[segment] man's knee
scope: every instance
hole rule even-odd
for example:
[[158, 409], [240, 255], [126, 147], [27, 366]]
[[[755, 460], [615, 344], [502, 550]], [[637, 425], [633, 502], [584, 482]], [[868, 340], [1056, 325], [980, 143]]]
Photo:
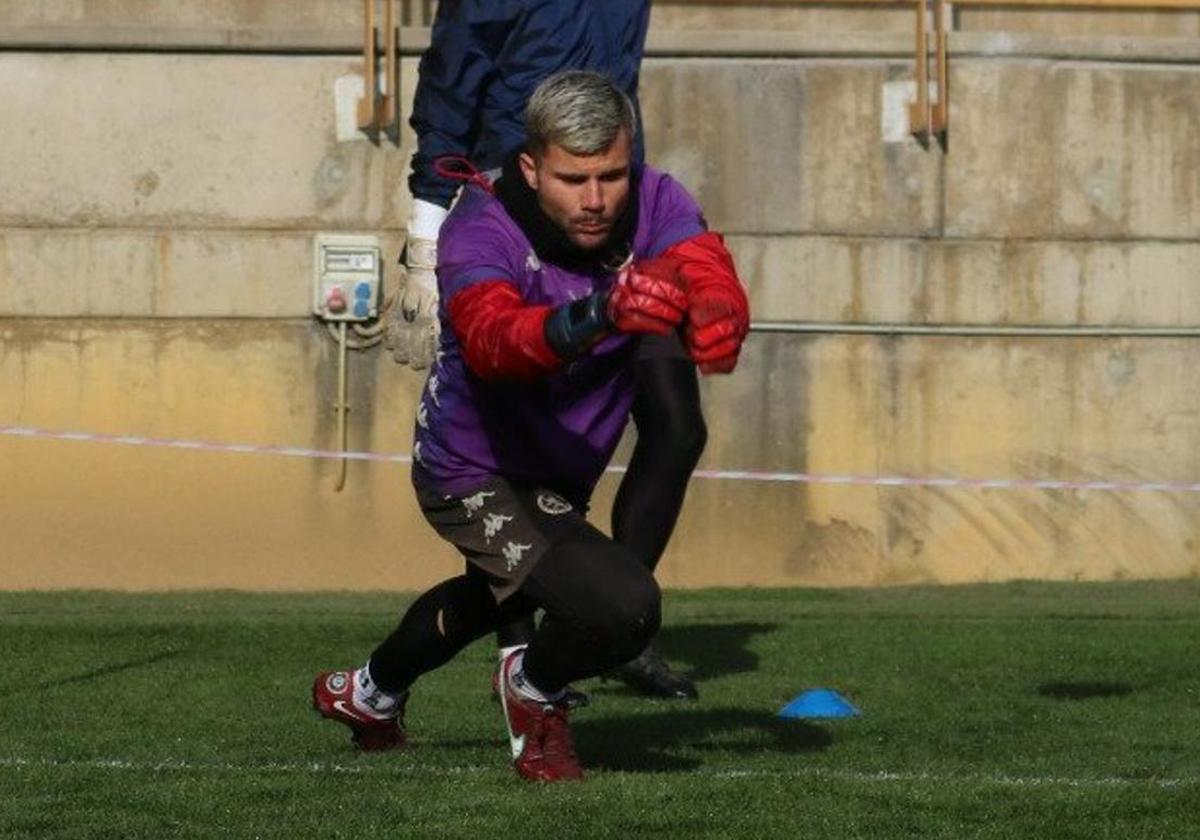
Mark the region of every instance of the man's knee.
[[661, 619], [661, 594], [650, 570], [625, 547], [608, 539], [591, 539], [561, 544], [552, 549], [537, 565], [525, 585], [531, 597], [543, 606], [554, 620], [570, 624], [608, 652], [607, 657], [622, 661], [641, 652], [657, 633]]
[[623, 558], [623, 564], [626, 568], [623, 573], [615, 576], [615, 586], [607, 608], [598, 617], [596, 631], [621, 658], [631, 658], [642, 652], [657, 634], [661, 621], [661, 592], [652, 575], [645, 567], [631, 558]]
[[690, 473], [701, 457], [707, 442], [707, 428], [702, 414], [698, 411], [684, 416], [677, 413], [660, 415], [649, 421], [653, 428], [643, 428], [646, 421], [638, 428], [639, 439], [645, 438], [649, 444], [648, 450], [651, 456], [669, 471]]
[[704, 451], [707, 441], [707, 428], [702, 415], [698, 411], [692, 421], [682, 428], [672, 430], [671, 456], [674, 462], [686, 466], [689, 472], [695, 467]]

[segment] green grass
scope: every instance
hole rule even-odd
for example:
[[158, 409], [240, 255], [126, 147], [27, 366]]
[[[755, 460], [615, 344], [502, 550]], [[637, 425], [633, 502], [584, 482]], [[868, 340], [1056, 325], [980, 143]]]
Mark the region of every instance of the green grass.
[[[701, 702], [684, 706], [636, 698], [613, 683], [588, 682], [594, 704], [573, 716], [576, 741], [590, 778], [582, 785], [534, 786], [519, 781], [509, 767], [500, 713], [490, 698], [491, 641], [481, 642], [420, 683], [409, 709], [410, 747], [387, 756], [355, 754], [340, 727], [311, 717], [306, 694], [315, 670], [358, 663], [393, 624], [408, 597], [389, 595], [322, 595], [38, 593], [0, 595], [0, 838], [147, 837], [495, 837], [814, 837], [1179, 838], [1195, 836], [1200, 804], [1200, 583], [1034, 584], [879, 590], [713, 591], [669, 594], [662, 650], [700, 679]], [[836, 688], [864, 709], [860, 720], [798, 722], [779, 719], [774, 712], [800, 691], [816, 685]]]

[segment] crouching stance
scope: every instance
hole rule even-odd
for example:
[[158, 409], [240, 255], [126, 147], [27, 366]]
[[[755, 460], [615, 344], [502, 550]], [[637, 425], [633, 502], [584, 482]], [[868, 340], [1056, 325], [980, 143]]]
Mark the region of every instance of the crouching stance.
[[519, 775], [541, 781], [583, 778], [568, 726], [572, 682], [604, 673], [644, 651], [660, 626], [660, 593], [649, 568], [629, 549], [592, 527], [585, 518], [590, 497], [629, 419], [635, 391], [634, 370], [641, 336], [677, 333], [701, 369], [732, 370], [749, 323], [746, 299], [720, 237], [706, 231], [699, 209], [684, 189], [664, 173], [631, 164], [636, 125], [630, 101], [602, 75], [570, 70], [548, 78], [534, 93], [526, 110], [527, 148], [508, 161], [494, 187], [478, 179], [468, 186], [440, 232], [438, 275], [442, 323], [438, 359], [431, 369], [416, 417], [413, 480], [419, 504], [435, 531], [465, 555], [466, 571], [421, 595], [363, 668], [320, 673], [313, 684], [313, 702], [320, 714], [350, 726], [355, 743], [367, 750], [403, 744], [403, 712], [410, 688], [419, 676], [447, 662], [469, 643], [539, 609], [545, 614], [530, 642], [503, 657], [495, 678]]

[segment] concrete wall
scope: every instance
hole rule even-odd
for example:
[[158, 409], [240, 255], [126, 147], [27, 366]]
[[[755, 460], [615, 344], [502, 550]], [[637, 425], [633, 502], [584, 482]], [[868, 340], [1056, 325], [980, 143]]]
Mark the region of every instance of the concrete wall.
[[[644, 69], [644, 105], [651, 156], [691, 186], [737, 253], [759, 320], [934, 324], [1200, 326], [1200, 131], [1200, 46], [1190, 43], [960, 36], [952, 67], [953, 112], [949, 154], [885, 140], [882, 119], [888, 85], [912, 78], [902, 33], [881, 32], [842, 43], [847, 55], [831, 59], [818, 34], [793, 39], [785, 58], [749, 57], [744, 37], [708, 38], [702, 57], [652, 56]], [[307, 318], [312, 234], [319, 230], [378, 231], [394, 256], [409, 206], [402, 179], [410, 148], [338, 140], [335, 89], [359, 69], [352, 55], [10, 51], [0, 53], [0, 350], [0, 424], [266, 445], [333, 447], [334, 344]], [[1200, 477], [1200, 381], [1193, 338], [804, 336], [752, 334], [737, 375], [703, 383], [711, 435], [703, 467], [800, 472], [1187, 481]], [[419, 519], [402, 465], [351, 463], [346, 491], [335, 494], [329, 461], [0, 436], [0, 587], [414, 588], [455, 570], [458, 561]], [[1196, 494], [832, 486], [697, 479], [660, 577], [668, 586], [826, 584], [1191, 575], [1200, 571]], [[406, 453], [420, 378], [376, 349], [351, 356], [351, 449]], [[340, 11], [340, 4], [295, 4], [306, 27]], [[616, 483], [606, 478], [595, 505], [601, 523]], [[256, 4], [225, 4], [241, 27]], [[0, 4], [11, 14], [52, 4]], [[86, 16], [95, 4], [56, 4]], [[410, 91], [416, 65], [406, 59], [403, 78]]]
[[[249, 44], [262, 32], [345, 32], [357, 41], [361, 27], [361, 0], [168, 0], [0, 0], [0, 30], [68, 28], [67, 38], [84, 38], [106, 30], [136, 29], [179, 33], [224, 29], [234, 43]], [[657, 31], [697, 30], [705, 32], [753, 31], [837, 33], [852, 32], [913, 32], [913, 13], [908, 3], [855, 5], [836, 2], [825, 4], [779, 0], [748, 0], [713, 2], [698, 0], [654, 0], [652, 23]], [[1006, 8], [955, 7], [953, 29], [960, 31], [1033, 32], [1066, 36], [1095, 35], [1190, 37], [1200, 36], [1200, 9], [1086, 9], [1020, 8], [1019, 4]], [[428, 0], [400, 0], [400, 24], [419, 28], [430, 24], [437, 4]]]
[[[4, 0], [0, 5], [0, 24], [13, 28], [62, 26], [85, 32], [90, 28], [152, 27], [181, 29], [226, 27], [243, 29], [272, 28], [300, 30], [339, 27], [362, 30], [362, 0], [227, 0], [87, 0], [39, 0], [33, 3], [22, 0]], [[408, 17], [421, 14], [421, 2], [403, 0]]]

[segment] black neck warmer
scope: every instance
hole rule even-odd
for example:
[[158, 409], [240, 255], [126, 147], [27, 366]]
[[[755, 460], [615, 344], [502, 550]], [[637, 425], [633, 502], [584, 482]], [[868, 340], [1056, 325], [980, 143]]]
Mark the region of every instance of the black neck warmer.
[[638, 185], [640, 178], [640, 167], [633, 164], [630, 174], [630, 195], [626, 208], [616, 220], [606, 244], [594, 249], [584, 249], [572, 242], [566, 233], [545, 214], [538, 202], [537, 193], [528, 186], [520, 170], [517, 152], [505, 161], [500, 179], [494, 183], [495, 195], [528, 238], [540, 259], [569, 270], [593, 273], [608, 273], [621, 265], [632, 251], [632, 240], [637, 228], [638, 214]]

